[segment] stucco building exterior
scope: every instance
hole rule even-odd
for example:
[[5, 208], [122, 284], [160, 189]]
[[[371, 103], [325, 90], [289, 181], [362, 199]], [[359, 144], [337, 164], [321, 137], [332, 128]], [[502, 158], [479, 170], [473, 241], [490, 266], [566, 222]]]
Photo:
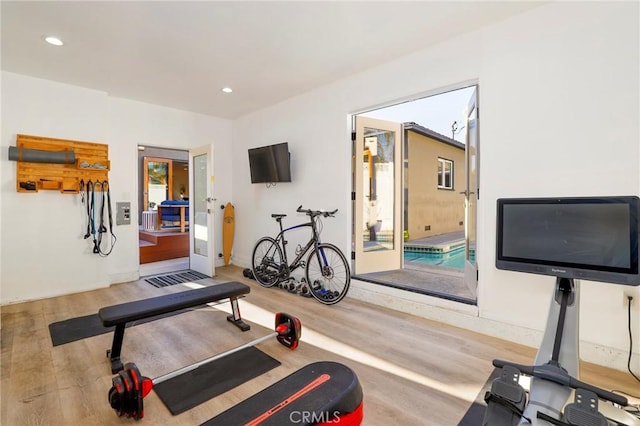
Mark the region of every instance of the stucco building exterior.
[[404, 177], [405, 205], [405, 230], [408, 231], [409, 239], [416, 239], [464, 230], [464, 197], [463, 193], [465, 186], [465, 144], [411, 122], [403, 124], [405, 145]]

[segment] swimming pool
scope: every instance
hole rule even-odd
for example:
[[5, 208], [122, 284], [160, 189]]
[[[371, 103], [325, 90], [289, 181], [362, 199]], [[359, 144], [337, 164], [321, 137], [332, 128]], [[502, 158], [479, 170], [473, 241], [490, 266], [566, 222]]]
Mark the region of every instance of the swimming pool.
[[[464, 245], [461, 247], [446, 253], [435, 253], [421, 252], [405, 250], [404, 253], [404, 257], [405, 267], [409, 264], [413, 263], [452, 268], [462, 270], [464, 269], [465, 253]], [[473, 260], [473, 252], [471, 257]]]

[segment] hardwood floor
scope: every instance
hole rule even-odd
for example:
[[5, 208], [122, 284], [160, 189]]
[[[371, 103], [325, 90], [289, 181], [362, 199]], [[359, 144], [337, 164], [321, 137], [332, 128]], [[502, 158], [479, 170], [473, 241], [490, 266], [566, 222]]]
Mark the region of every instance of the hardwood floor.
[[[141, 421], [147, 424], [197, 425], [309, 363], [324, 360], [340, 362], [352, 368], [358, 376], [364, 392], [365, 425], [457, 425], [492, 371], [491, 359], [500, 358], [529, 364], [536, 353], [533, 349], [347, 298], [335, 306], [328, 306], [275, 288], [266, 289], [243, 277], [241, 268], [228, 266], [216, 269], [216, 281], [241, 281], [251, 286], [251, 293], [240, 301], [242, 317], [253, 326], [250, 331], [243, 333], [226, 321], [227, 303], [211, 308], [193, 311], [127, 329], [122, 354], [124, 361], [134, 361], [145, 376], [156, 377], [272, 332], [274, 311], [283, 311], [299, 317], [303, 325], [301, 346], [293, 352], [274, 340], [259, 344], [258, 348], [282, 362], [281, 366], [187, 412], [173, 417], [153, 391], [145, 400], [145, 418]], [[107, 394], [112, 377], [105, 352], [111, 345], [112, 333], [105, 334], [55, 347], [51, 343], [48, 327], [50, 323], [97, 312], [100, 307], [185, 290], [185, 284], [157, 289], [142, 280], [93, 291], [1, 307], [1, 425], [90, 425], [133, 424], [132, 419], [119, 419], [107, 403]], [[583, 363], [582, 379], [606, 388], [638, 393], [638, 385], [629, 374]]]

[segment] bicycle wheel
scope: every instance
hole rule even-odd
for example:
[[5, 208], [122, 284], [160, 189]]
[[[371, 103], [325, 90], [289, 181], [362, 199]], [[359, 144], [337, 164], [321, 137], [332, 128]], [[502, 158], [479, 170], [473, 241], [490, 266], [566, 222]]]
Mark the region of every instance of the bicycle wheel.
[[253, 251], [252, 260], [252, 269], [254, 277], [259, 284], [265, 287], [271, 287], [278, 283], [280, 279], [281, 268], [283, 257], [281, 248], [273, 238], [269, 237], [262, 237], [256, 244]]
[[306, 264], [306, 277], [311, 295], [324, 304], [331, 305], [337, 303], [345, 297], [349, 288], [350, 282], [350, 269], [343, 253], [334, 244], [322, 243], [311, 251]]

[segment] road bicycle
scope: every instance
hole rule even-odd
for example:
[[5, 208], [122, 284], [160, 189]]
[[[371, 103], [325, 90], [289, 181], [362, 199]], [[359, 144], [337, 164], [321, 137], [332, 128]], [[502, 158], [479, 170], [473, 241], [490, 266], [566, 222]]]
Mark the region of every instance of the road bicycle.
[[[329, 305], [336, 304], [346, 296], [350, 283], [350, 269], [346, 258], [339, 248], [332, 244], [319, 241], [322, 228], [321, 218], [334, 217], [337, 210], [327, 211], [304, 209], [299, 205], [297, 212], [304, 213], [309, 217], [309, 221], [284, 229], [282, 221], [286, 214], [274, 214], [270, 215], [279, 223], [280, 231], [275, 238], [267, 236], [261, 238], [255, 245], [252, 256], [252, 270], [254, 277], [259, 284], [265, 287], [272, 287], [278, 284], [292, 279], [290, 273], [299, 268], [305, 268], [305, 281], [300, 291], [302, 295], [309, 294], [322, 303]], [[304, 227], [311, 227], [311, 237], [304, 247], [298, 245], [295, 259], [289, 264], [287, 255], [285, 233]]]

